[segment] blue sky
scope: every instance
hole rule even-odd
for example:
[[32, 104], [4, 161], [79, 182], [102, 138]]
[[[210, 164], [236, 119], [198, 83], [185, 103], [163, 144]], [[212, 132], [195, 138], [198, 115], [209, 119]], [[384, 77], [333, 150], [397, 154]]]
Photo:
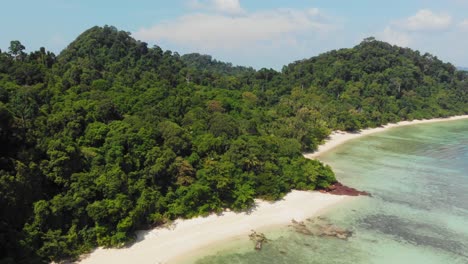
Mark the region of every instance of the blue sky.
[[20, 2], [10, 1], [0, 1], [2, 12], [0, 18], [0, 49], [7, 50], [10, 40], [19, 40], [31, 51], [43, 46], [57, 54], [85, 30], [95, 25], [112, 25], [122, 30], [131, 32], [134, 37], [153, 45], [157, 45], [181, 53], [198, 52], [211, 55], [220, 60], [258, 68], [265, 67], [279, 69], [284, 65], [299, 59], [311, 57], [332, 49], [355, 46], [364, 38], [370, 36], [398, 45], [412, 48], [431, 53], [458, 66], [468, 66], [468, 0], [394, 0], [390, 1], [370, 0], [204, 0], [175, 0], [171, 1], [145, 0], [138, 1], [108, 0], [24, 0]]

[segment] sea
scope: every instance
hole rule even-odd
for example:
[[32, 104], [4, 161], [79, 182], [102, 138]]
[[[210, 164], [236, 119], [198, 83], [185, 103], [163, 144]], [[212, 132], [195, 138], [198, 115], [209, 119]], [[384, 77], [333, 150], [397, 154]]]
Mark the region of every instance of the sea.
[[[400, 263], [417, 264], [468, 264], [468, 119], [445, 122], [422, 124], [396, 128], [352, 140], [322, 155], [319, 159], [333, 167], [339, 181], [346, 185], [371, 193], [370, 197], [361, 196], [330, 208], [319, 217], [312, 217], [302, 223], [315, 234], [304, 234], [289, 226], [280, 227], [264, 231], [265, 235], [269, 240], [260, 251], [254, 250], [254, 243], [247, 238], [224, 243], [221, 247], [209, 249], [204, 256], [191, 260], [196, 264], [263, 263], [274, 264], [278, 263], [351, 264], [396, 264]], [[350, 231], [351, 236], [346, 239], [319, 235], [323, 226], [331, 226]]]

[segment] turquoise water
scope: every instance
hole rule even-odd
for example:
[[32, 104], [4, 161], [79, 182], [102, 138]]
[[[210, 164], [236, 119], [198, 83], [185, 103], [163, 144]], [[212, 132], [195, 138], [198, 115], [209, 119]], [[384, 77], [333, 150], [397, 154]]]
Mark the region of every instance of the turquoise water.
[[[364, 197], [333, 207], [325, 216], [325, 222], [353, 231], [353, 235], [347, 240], [298, 234], [291, 228], [286, 228], [265, 232], [266, 236], [275, 238], [265, 245], [263, 251], [245, 250], [254, 246], [246, 240], [243, 246], [236, 245], [231, 248], [200, 259], [196, 262], [201, 264], [216, 263], [373, 263], [392, 264], [396, 263], [447, 264], [468, 264], [468, 120], [428, 124], [396, 128], [349, 142], [324, 155], [321, 159], [333, 167], [339, 180], [345, 184], [372, 193], [372, 197]], [[313, 229], [313, 225], [307, 222], [308, 226]]]

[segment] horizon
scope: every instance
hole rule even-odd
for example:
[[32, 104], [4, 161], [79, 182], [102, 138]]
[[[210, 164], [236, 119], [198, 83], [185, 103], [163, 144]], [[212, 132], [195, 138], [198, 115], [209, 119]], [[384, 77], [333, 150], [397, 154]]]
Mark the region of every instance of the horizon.
[[[0, 38], [0, 49], [7, 52], [11, 40], [19, 40], [29, 52], [44, 47], [57, 55], [87, 29], [96, 26], [109, 25], [128, 32], [136, 39], [180, 54], [197, 53], [210, 55], [216, 60], [257, 69], [268, 68], [279, 70], [284, 66], [295, 61], [313, 57], [332, 50], [354, 47], [367, 37], [371, 36], [394, 45], [418, 50], [423, 54], [427, 52], [460, 68], [468, 67], [468, 54], [463, 52], [468, 43], [468, 0], [450, 0], [442, 4], [434, 0], [394, 1], [390, 3], [377, 3], [367, 0], [363, 0], [356, 3], [341, 3], [337, 0], [329, 1], [320, 0], [312, 2], [303, 0], [287, 1], [276, 0], [267, 2], [234, 0], [179, 0], [172, 3], [144, 0], [136, 4], [129, 4], [122, 1], [113, 1], [111, 9], [106, 2], [95, 3], [89, 0], [84, 0], [77, 3], [68, 3], [62, 0], [46, 0], [42, 4], [27, 0], [22, 11], [26, 19], [16, 22], [13, 28], [9, 22], [16, 20], [17, 12], [7, 13], [0, 18], [2, 34]], [[13, 2], [3, 4], [5, 9], [15, 10], [16, 6]]]

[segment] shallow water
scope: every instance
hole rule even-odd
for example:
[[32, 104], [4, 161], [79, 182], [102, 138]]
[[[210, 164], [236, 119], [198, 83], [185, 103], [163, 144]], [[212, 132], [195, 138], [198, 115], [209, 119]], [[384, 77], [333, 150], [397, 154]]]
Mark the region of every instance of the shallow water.
[[[273, 238], [259, 253], [252, 250], [253, 244], [247, 240], [229, 247], [198, 260], [199, 264], [218, 263], [381, 263], [467, 264], [468, 260], [468, 120], [459, 121], [425, 124], [397, 128], [351, 141], [323, 155], [320, 159], [333, 167], [339, 180], [345, 184], [372, 193], [372, 197], [363, 197], [334, 207], [325, 215], [326, 221], [336, 226], [353, 231], [353, 235], [348, 240], [299, 234], [289, 227], [266, 232], [267, 237]], [[307, 223], [310, 229], [314, 228], [311, 223]]]

